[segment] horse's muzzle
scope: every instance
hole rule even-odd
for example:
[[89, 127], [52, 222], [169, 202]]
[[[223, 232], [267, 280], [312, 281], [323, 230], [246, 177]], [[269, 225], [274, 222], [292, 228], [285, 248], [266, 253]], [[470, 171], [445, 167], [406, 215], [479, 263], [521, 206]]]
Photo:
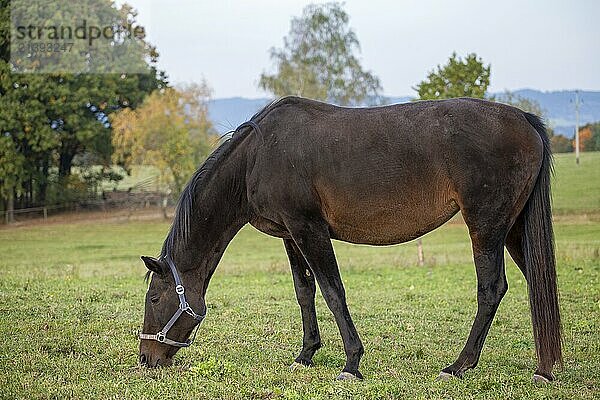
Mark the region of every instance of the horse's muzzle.
[[142, 352], [139, 357], [139, 362], [140, 366], [150, 368], [162, 367], [166, 367], [172, 365], [172, 358], [166, 357], [167, 356], [161, 357], [152, 357], [152, 355]]

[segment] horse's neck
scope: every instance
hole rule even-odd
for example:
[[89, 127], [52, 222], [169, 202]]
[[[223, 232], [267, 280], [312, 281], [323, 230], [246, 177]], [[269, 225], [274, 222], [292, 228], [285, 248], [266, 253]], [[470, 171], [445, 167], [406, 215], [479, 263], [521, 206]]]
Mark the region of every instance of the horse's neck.
[[245, 161], [243, 151], [234, 151], [230, 156], [215, 165], [215, 170], [211, 177], [196, 195], [190, 223], [190, 234], [178, 253], [178, 258], [182, 259], [182, 264], [188, 265], [188, 269], [194, 269], [202, 280], [207, 280], [212, 274], [226, 247], [236, 234], [248, 221], [248, 206], [245, 182]]

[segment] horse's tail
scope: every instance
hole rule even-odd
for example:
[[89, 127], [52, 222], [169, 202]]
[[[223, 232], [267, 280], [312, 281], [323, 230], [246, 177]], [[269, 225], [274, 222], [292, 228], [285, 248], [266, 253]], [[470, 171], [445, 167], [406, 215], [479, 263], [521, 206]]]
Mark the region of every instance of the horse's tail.
[[540, 372], [550, 372], [555, 363], [562, 366], [561, 331], [561, 324], [557, 284], [553, 229], [551, 207], [550, 178], [553, 171], [550, 143], [544, 124], [537, 116], [525, 112], [525, 117], [538, 133], [543, 143], [543, 157], [541, 167], [533, 190], [526, 204], [522, 214], [524, 221], [524, 233], [522, 240], [527, 276], [533, 331]]

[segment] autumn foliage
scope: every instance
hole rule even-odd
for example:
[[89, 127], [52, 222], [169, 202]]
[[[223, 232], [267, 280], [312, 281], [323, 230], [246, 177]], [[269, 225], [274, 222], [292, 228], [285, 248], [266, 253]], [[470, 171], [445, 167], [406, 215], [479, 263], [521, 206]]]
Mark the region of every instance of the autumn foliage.
[[[580, 151], [600, 151], [600, 122], [592, 124], [588, 124], [579, 129], [579, 147]], [[573, 146], [575, 146], [575, 140], [573, 140]]]
[[170, 183], [175, 192], [180, 192], [188, 178], [208, 154], [216, 139], [212, 125], [208, 119], [207, 102], [211, 91], [205, 83], [198, 85], [194, 84], [180, 89], [168, 88], [154, 92], [146, 98], [142, 105], [135, 110], [125, 109], [111, 118], [113, 130], [112, 142], [114, 150], [113, 161], [127, 169], [136, 164], [154, 165], [161, 173], [161, 181]]

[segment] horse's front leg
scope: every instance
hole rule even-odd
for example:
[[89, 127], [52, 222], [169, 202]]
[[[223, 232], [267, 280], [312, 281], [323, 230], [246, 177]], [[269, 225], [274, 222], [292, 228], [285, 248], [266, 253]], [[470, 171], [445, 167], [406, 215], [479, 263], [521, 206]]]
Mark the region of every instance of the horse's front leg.
[[329, 234], [328, 225], [323, 221], [287, 220], [286, 225], [295, 243], [313, 272], [326, 302], [334, 316], [343, 340], [346, 357], [346, 364], [338, 379], [361, 379], [362, 375], [359, 370], [359, 365], [364, 349], [347, 307], [345, 292]]
[[292, 369], [299, 365], [308, 366], [312, 365], [312, 358], [317, 350], [321, 347], [320, 335], [317, 321], [315, 305], [315, 298], [316, 288], [314, 276], [302, 254], [292, 239], [284, 239], [284, 244], [289, 260], [293, 278], [297, 300], [301, 310], [303, 329], [303, 344], [301, 352], [292, 365]]

